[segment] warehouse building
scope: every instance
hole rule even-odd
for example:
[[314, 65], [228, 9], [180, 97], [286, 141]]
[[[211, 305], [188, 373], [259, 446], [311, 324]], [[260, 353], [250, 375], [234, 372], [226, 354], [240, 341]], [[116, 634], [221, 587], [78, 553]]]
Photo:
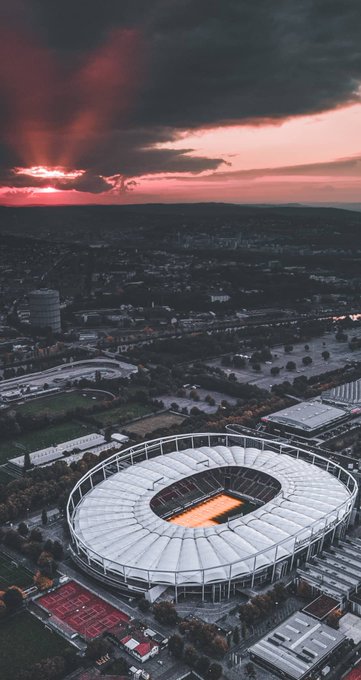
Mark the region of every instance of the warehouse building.
[[284, 678], [288, 678], [292, 680], [302, 680], [311, 674], [323, 668], [332, 654], [342, 645], [346, 638], [342, 633], [318, 621], [302, 612], [297, 612], [275, 629], [250, 648], [250, 655], [252, 660]]
[[268, 430], [278, 435], [282, 435], [286, 433], [293, 434], [308, 438], [315, 437], [330, 428], [346, 420], [350, 416], [345, 410], [317, 401], [305, 401], [263, 417], [262, 422], [266, 425]]

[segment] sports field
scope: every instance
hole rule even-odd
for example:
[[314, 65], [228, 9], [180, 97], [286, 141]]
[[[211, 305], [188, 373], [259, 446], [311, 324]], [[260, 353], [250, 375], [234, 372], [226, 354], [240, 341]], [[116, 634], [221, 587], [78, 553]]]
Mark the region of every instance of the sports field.
[[170, 518], [169, 522], [188, 527], [209, 527], [219, 524], [223, 517], [228, 515], [237, 509], [244, 505], [244, 501], [235, 498], [224, 493], [221, 493], [203, 502]]
[[185, 420], [185, 416], [167, 412], [144, 418], [143, 419], [130, 424], [125, 427], [126, 431], [137, 436], [142, 437], [149, 435], [156, 430], [162, 428], [168, 428], [174, 425], [180, 425]]
[[65, 623], [68, 627], [79, 633], [88, 639], [97, 637], [118, 623], [129, 621], [129, 617], [123, 612], [117, 609], [76, 582], [71, 581], [53, 592], [45, 595], [37, 600], [37, 604], [41, 606], [49, 612], [58, 620]]
[[96, 414], [96, 419], [102, 422], [103, 426], [104, 427], [120, 425], [134, 419], [147, 415], [152, 411], [153, 407], [147, 404], [143, 404], [136, 402], [129, 402]]
[[90, 409], [95, 403], [103, 401], [111, 401], [111, 397], [103, 392], [91, 391], [77, 391], [72, 391], [56, 394], [29, 400], [14, 407], [18, 414], [30, 416], [55, 416], [67, 413], [69, 411], [79, 408]]
[[42, 623], [28, 612], [21, 612], [2, 621], [0, 629], [0, 676], [1, 680], [14, 680], [19, 671], [27, 668], [33, 664], [38, 662], [42, 659], [55, 656], [64, 652], [69, 646], [63, 639], [54, 632], [49, 631]]
[[24, 454], [26, 450], [30, 453], [39, 449], [58, 444], [68, 440], [83, 436], [94, 431], [94, 426], [84, 425], [72, 421], [32, 431], [22, 435], [14, 439], [2, 441], [0, 445], [0, 464], [6, 462], [10, 459]]
[[24, 588], [30, 587], [33, 583], [32, 574], [23, 567], [3, 554], [0, 554], [0, 590], [5, 590], [8, 586], [15, 585]]

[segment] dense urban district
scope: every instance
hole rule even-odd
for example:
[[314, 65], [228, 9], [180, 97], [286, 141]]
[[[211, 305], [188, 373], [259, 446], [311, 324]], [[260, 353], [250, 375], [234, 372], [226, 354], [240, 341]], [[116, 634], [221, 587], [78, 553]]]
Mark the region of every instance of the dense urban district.
[[361, 472], [361, 213], [338, 209], [197, 204], [100, 207], [0, 208], [0, 679], [6, 680], [90, 680], [135, 678], [147, 680], [272, 680], [361, 679], [361, 621], [361, 544], [359, 483]]

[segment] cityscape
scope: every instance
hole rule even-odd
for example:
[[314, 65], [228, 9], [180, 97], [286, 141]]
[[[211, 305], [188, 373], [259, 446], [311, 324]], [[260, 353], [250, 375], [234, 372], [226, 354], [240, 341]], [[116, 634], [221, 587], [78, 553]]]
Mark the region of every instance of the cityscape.
[[75, 4], [4, 2], [1, 7], [0, 217], [0, 680], [361, 680], [361, 204], [360, 200], [361, 66], [359, 46], [360, 8], [357, 2], [270, 3], [177, 1], [87, 3], [87, 13]]

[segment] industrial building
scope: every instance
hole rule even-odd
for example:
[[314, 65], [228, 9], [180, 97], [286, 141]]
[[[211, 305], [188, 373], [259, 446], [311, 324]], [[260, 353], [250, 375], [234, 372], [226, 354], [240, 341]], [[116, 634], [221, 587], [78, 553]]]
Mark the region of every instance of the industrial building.
[[263, 417], [262, 422], [266, 425], [268, 430], [276, 434], [283, 435], [284, 433], [295, 434], [304, 437], [316, 437], [327, 429], [336, 425], [346, 420], [350, 415], [344, 410], [315, 400], [302, 402], [296, 404], [269, 415]]
[[38, 290], [34, 290], [29, 293], [30, 319], [31, 326], [38, 328], [45, 329], [49, 328], [55, 333], [61, 332], [60, 300], [58, 291], [50, 289], [40, 289]]
[[361, 540], [357, 538], [351, 538], [349, 537], [345, 540], [339, 541], [338, 545], [334, 545], [320, 555], [314, 557], [303, 566], [298, 569], [298, 575], [299, 579], [309, 584], [315, 592], [323, 593], [335, 599], [342, 605], [356, 596], [361, 585]]
[[358, 487], [352, 476], [338, 465], [304, 449], [250, 437], [223, 433], [179, 435], [143, 443], [112, 456], [93, 468], [76, 484], [69, 498], [67, 514], [72, 540], [72, 557], [81, 568], [99, 580], [122, 590], [151, 594], [154, 588], [158, 595], [169, 587], [177, 600], [189, 594], [214, 601], [225, 599], [236, 593], [238, 588], [276, 580], [323, 549], [324, 545], [343, 535], [350, 520]]
[[[106, 450], [110, 451], [119, 448], [120, 442], [115, 440], [109, 443], [106, 442], [104, 435], [96, 433], [92, 433], [81, 437], [39, 450], [33, 452], [29, 454], [31, 466], [37, 467], [47, 465], [55, 462], [59, 460], [64, 460], [69, 463], [82, 457], [86, 451], [97, 455], [101, 452]], [[22, 472], [24, 465], [24, 455], [8, 460], [8, 465], [15, 471]], [[68, 454], [74, 454], [69, 457]]]
[[285, 678], [292, 680], [302, 680], [326, 665], [327, 661], [344, 642], [346, 638], [342, 633], [318, 621], [302, 612], [297, 612], [275, 629], [250, 648], [250, 656], [253, 661]]
[[361, 378], [335, 387], [329, 390], [324, 391], [321, 396], [323, 401], [337, 406], [355, 409], [361, 408]]

